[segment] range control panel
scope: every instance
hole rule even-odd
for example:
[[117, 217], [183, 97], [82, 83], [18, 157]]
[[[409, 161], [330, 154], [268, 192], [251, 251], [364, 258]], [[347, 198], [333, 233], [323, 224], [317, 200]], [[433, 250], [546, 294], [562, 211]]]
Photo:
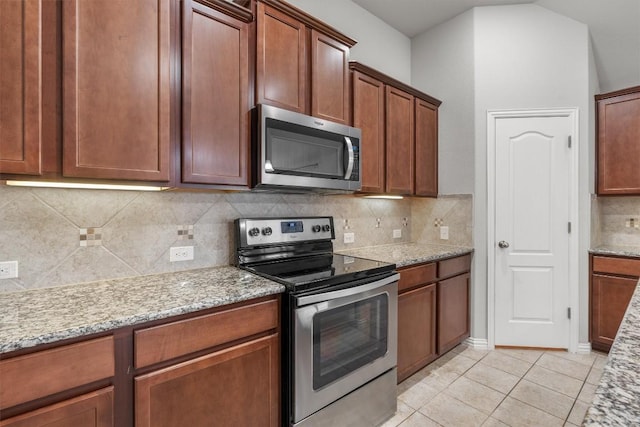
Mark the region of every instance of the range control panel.
[[320, 240], [327, 240], [335, 238], [332, 217], [307, 217], [303, 218], [272, 218], [250, 219], [237, 219], [239, 227], [241, 243], [242, 246], [249, 246], [273, 244]]

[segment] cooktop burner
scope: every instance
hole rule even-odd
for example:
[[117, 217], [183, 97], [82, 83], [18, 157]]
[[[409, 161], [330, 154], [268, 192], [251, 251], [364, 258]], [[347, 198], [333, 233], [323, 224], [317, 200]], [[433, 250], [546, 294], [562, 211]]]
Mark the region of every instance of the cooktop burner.
[[332, 217], [306, 217], [304, 218], [274, 218], [242, 219], [236, 220], [236, 238], [239, 267], [283, 284], [291, 291], [301, 291], [343, 284], [378, 275], [391, 274], [395, 269], [396, 265], [367, 259], [332, 253], [333, 247], [331, 241], [335, 236]]

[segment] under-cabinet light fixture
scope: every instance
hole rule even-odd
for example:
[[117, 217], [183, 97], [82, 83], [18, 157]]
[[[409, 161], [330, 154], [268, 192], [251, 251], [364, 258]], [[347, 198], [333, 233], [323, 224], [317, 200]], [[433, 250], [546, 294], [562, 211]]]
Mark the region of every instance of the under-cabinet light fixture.
[[403, 199], [403, 196], [395, 195], [367, 195], [369, 196], [364, 196], [364, 198], [377, 199], [383, 199], [398, 200]]
[[139, 191], [160, 191], [168, 189], [168, 187], [157, 187], [153, 186], [131, 185], [109, 184], [81, 183], [64, 182], [42, 181], [26, 181], [8, 180], [4, 183], [9, 186], [29, 187], [50, 188], [83, 189], [106, 190], [116, 190]]

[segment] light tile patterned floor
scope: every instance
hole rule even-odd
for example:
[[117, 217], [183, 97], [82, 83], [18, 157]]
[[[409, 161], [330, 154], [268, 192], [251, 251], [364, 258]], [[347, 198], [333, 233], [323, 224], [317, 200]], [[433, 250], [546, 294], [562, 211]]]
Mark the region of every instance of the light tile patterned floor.
[[588, 355], [580, 355], [559, 351], [500, 349], [489, 351], [474, 350], [461, 345], [398, 385], [398, 409], [394, 417], [385, 423], [383, 427], [408, 427], [451, 426], [455, 427], [488, 426], [538, 426], [542, 427], [561, 426], [579, 426], [592, 399], [606, 361], [606, 354], [592, 352]]

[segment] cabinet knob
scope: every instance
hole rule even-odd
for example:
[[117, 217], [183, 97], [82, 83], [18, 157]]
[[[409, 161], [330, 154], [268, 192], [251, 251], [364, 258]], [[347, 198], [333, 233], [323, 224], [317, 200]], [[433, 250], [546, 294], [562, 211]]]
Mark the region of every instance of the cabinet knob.
[[498, 244], [499, 247], [502, 248], [507, 248], [509, 247], [509, 243], [505, 241], [500, 241]]

